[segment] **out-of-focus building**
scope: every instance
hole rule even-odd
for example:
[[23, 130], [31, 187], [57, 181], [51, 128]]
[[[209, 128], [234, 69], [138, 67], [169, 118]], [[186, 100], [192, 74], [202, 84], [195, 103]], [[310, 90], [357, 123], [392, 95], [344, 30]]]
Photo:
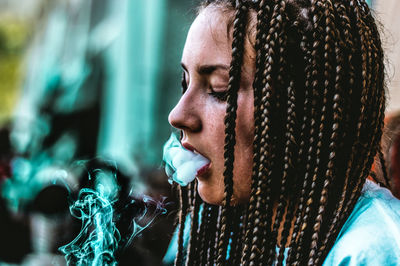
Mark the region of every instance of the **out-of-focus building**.
[[386, 57], [387, 85], [389, 94], [388, 96], [387, 113], [390, 113], [400, 109], [400, 17], [398, 13], [400, 9], [400, 1], [396, 0], [375, 0], [373, 4], [373, 9], [378, 20], [381, 24], [381, 37], [383, 42], [384, 50]]

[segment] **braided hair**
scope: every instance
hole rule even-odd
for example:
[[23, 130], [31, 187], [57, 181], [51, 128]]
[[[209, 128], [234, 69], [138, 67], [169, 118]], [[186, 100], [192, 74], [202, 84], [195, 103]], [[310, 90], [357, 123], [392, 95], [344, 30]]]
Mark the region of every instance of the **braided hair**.
[[[182, 190], [178, 255], [176, 259], [176, 265], [245, 265], [282, 265], [285, 257], [285, 247], [289, 247], [285, 262], [290, 265], [321, 265], [334, 242], [342, 226], [354, 208], [374, 158], [380, 147], [385, 106], [385, 95], [383, 53], [377, 28], [367, 4], [362, 0], [266, 0], [250, 1], [208, 0], [201, 3], [200, 12], [209, 5], [233, 11], [230, 16], [233, 38], [225, 122], [224, 171], [225, 197], [222, 206], [214, 206], [202, 201], [197, 192], [196, 184]], [[256, 69], [253, 85], [254, 93], [254, 128], [252, 182], [249, 202], [244, 206], [232, 206], [235, 135], [237, 100], [246, 38], [254, 39], [252, 45], [256, 53], [255, 65]], [[186, 213], [192, 214], [189, 247], [184, 251], [183, 236]], [[250, 20], [251, 14], [256, 14], [256, 21]]]

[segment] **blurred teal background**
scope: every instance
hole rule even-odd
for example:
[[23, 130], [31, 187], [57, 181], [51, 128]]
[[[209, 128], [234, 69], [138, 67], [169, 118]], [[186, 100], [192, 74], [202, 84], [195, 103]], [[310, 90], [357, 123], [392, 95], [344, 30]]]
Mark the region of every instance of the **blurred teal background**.
[[[180, 89], [180, 75], [179, 60], [187, 29], [193, 17], [190, 1], [175, 0], [171, 1], [162, 0], [132, 1], [125, 0], [113, 1], [102, 0], [84, 1], [74, 0], [52, 1], [28, 0], [32, 3], [26, 7], [11, 1], [4, 1], [2, 10], [9, 9], [8, 20], [3, 20], [4, 29], [3, 34], [11, 44], [4, 48], [8, 54], [7, 70], [18, 69], [18, 74], [1, 73], [8, 84], [2, 83], [1, 94], [7, 96], [7, 105], [2, 104], [1, 122], [12, 121], [13, 126], [12, 139], [13, 146], [21, 153], [34, 153], [31, 149], [40, 149], [38, 142], [53, 134], [55, 130], [53, 118], [59, 116], [63, 118], [82, 112], [92, 110], [85, 128], [92, 132], [87, 151], [89, 156], [104, 155], [121, 160], [130, 165], [135, 161], [145, 165], [155, 165], [160, 163], [162, 143], [167, 139], [170, 130], [167, 120], [167, 114], [179, 97]], [[27, 8], [31, 18], [12, 16], [12, 12], [21, 8]], [[60, 132], [52, 140], [55, 144], [64, 134]], [[70, 129], [66, 120], [62, 132]], [[26, 53], [18, 54], [23, 48], [27, 48]], [[42, 132], [34, 132], [39, 126]], [[18, 59], [14, 57], [24, 55]], [[78, 147], [82, 143], [75, 143]], [[8, 33], [13, 30], [17, 33]]]
[[[86, 176], [91, 167], [110, 167], [100, 159], [114, 163], [120, 178], [112, 193], [120, 195], [124, 190], [127, 197], [150, 195], [157, 199], [165, 197], [174, 203], [174, 197], [162, 168], [162, 146], [172, 132], [167, 120], [169, 112], [179, 99], [181, 74], [180, 59], [187, 31], [194, 16], [195, 1], [177, 0], [0, 0], [0, 262], [19, 263], [26, 265], [42, 265], [47, 261], [58, 261], [59, 265], [66, 264], [57, 249], [73, 239], [79, 227], [69, 215], [68, 207], [81, 188], [89, 186], [91, 179]], [[124, 253], [116, 254], [120, 263], [128, 256], [127, 261], [153, 261], [157, 265], [171, 236], [174, 217], [173, 210], [168, 218], [164, 218], [152, 229], [153, 233], [138, 242], [138, 247], [128, 255]], [[122, 234], [124, 227], [116, 224]]]

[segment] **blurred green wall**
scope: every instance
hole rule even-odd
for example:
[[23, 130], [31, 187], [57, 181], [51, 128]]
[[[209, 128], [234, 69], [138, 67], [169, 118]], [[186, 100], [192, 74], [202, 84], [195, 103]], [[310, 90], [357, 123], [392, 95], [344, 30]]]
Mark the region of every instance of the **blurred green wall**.
[[[180, 96], [180, 59], [187, 31], [194, 16], [193, 12], [187, 10], [193, 10], [193, 2], [185, 0], [174, 0], [168, 1], [148, 0], [146, 1], [128, 1], [125, 16], [124, 30], [127, 34], [112, 46], [109, 55], [109, 71], [115, 78], [109, 85], [104, 99], [107, 114], [104, 118], [99, 143], [99, 150], [101, 154], [110, 154], [125, 161], [132, 157], [139, 163], [147, 165], [159, 165], [161, 161], [161, 155], [162, 146], [170, 134], [170, 127], [167, 120], [168, 114]], [[110, 62], [117, 58], [118, 60]]]

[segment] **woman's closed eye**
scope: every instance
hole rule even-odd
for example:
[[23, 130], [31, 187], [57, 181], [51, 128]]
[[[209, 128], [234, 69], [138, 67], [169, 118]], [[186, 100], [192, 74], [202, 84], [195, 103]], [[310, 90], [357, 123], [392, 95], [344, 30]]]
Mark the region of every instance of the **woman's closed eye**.
[[221, 102], [223, 102], [227, 100], [228, 91], [226, 90], [215, 90], [211, 87], [210, 86], [210, 91], [207, 93], [216, 99], [217, 100]]
[[[221, 102], [222, 102], [226, 101], [227, 97], [227, 88], [224, 87], [226, 86], [217, 86], [215, 87], [219, 89], [214, 89], [210, 84], [208, 92], [207, 93], [218, 101]], [[188, 87], [188, 85], [185, 71], [182, 72], [181, 85], [181, 92], [183, 95], [186, 91]]]

